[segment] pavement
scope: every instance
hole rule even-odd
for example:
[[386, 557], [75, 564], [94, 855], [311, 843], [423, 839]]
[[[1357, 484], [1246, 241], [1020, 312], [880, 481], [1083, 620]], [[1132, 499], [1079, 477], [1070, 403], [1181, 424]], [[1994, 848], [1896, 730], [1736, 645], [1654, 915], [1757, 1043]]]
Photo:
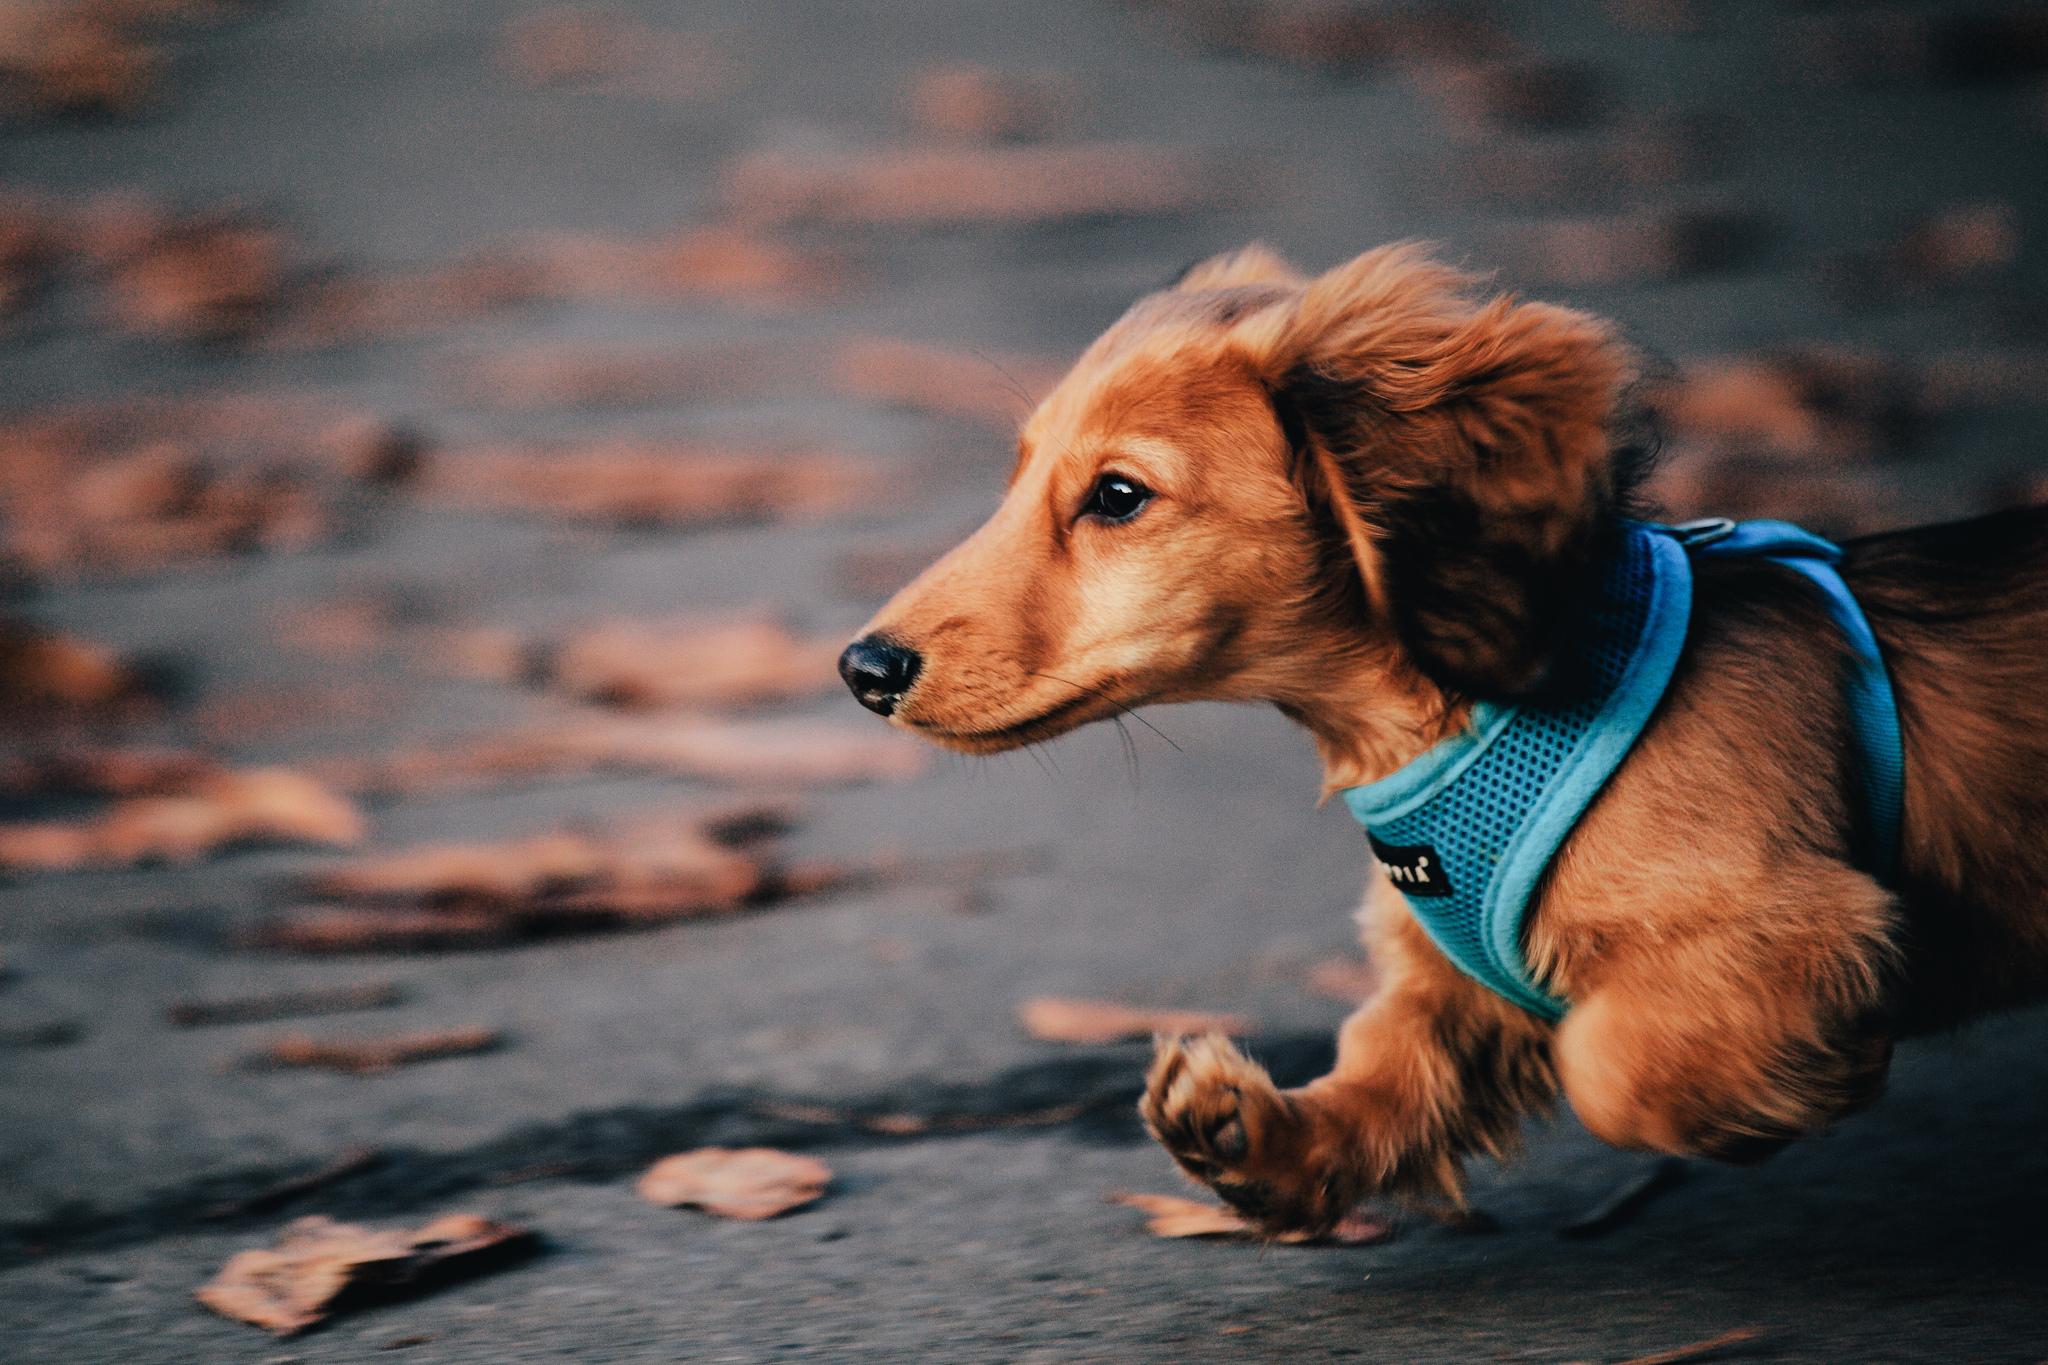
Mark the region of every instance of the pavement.
[[[1652, 1168], [1560, 1118], [1531, 1126], [1521, 1160], [1471, 1172], [1491, 1233], [1401, 1213], [1394, 1240], [1356, 1249], [1159, 1240], [1107, 1192], [1189, 1193], [1131, 1111], [1149, 1048], [1035, 1041], [1015, 1009], [1038, 994], [1244, 1013], [1283, 1080], [1317, 1075], [1345, 1006], [1310, 989], [1312, 965], [1350, 951], [1366, 859], [1348, 815], [1318, 807], [1311, 745], [1274, 712], [1161, 707], [1125, 738], [1104, 727], [992, 762], [938, 756], [918, 781], [805, 791], [789, 852], [802, 859], [1005, 857], [970, 883], [914, 882], [790, 902], [740, 917], [462, 952], [306, 957], [246, 947], [288, 877], [338, 861], [304, 847], [240, 850], [191, 864], [19, 876], [0, 889], [0, 1354], [10, 1361], [1224, 1361], [1270, 1359], [1619, 1361], [1752, 1328], [1709, 1358], [1761, 1362], [2032, 1362], [2048, 1357], [2046, 1015], [2027, 1011], [1901, 1048], [1889, 1094], [1872, 1110], [1749, 1171], [1697, 1165], [1602, 1237], [1567, 1240], [1558, 1231]], [[1929, 397], [1965, 354], [2039, 374], [2048, 319], [2048, 70], [2023, 40], [1968, 46], [1980, 8], [1722, 4], [1499, 6], [1500, 61], [1560, 62], [1602, 92], [1505, 133], [1469, 113], [1507, 78], [1461, 86], [1413, 42], [1383, 68], [1332, 67], [1211, 5], [633, 4], [606, 12], [697, 43], [655, 78], [533, 86], [506, 75], [504, 35], [539, 6], [478, 0], [287, 0], [169, 36], [165, 99], [143, 117], [20, 123], [0, 130], [0, 186], [255, 205], [294, 225], [312, 256], [369, 271], [422, 270], [545, 233], [644, 239], [733, 216], [731, 167], [751, 155], [916, 145], [907, 93], [934, 64], [971, 61], [1051, 93], [1045, 146], [1136, 145], [1144, 157], [1206, 156], [1231, 191], [1206, 207], [973, 222], [798, 220], [778, 238], [851, 261], [844, 291], [794, 307], [590, 295], [302, 353], [197, 346], [117, 335], [72, 288], [0, 340], [0, 406], [11, 412], [139, 394], [299, 393], [426, 432], [437, 450], [519, 440], [782, 437], [826, 443], [882, 470], [873, 498], [818, 519], [686, 529], [607, 527], [393, 497], [327, 542], [131, 575], [51, 573], [13, 604], [29, 620], [179, 667], [179, 705], [132, 739], [208, 743], [235, 766], [304, 765], [532, 723], [552, 704], [516, 681], [455, 677], [399, 650], [340, 657], [292, 646], [297, 615], [369, 592], [404, 594], [446, 625], [546, 633], [584, 621], [768, 609], [809, 635], [849, 637], [886, 590], [848, 560], [942, 549], [993, 508], [1011, 456], [1002, 418], [884, 402], [834, 381], [830, 348], [865, 336], [1057, 365], [1186, 262], [1258, 237], [1314, 268], [1381, 241], [1422, 235], [1516, 287], [1606, 313], [1674, 366], [1819, 348], [1920, 376], [1911, 431], [1872, 457], [1802, 454], [1710, 486], [1847, 531], [1976, 513], [2048, 475], [2038, 388], [1969, 376], [1963, 399]], [[301, 1213], [406, 1225], [466, 1210], [539, 1229], [546, 1248], [526, 1263], [281, 1342], [197, 1308], [189, 1296], [223, 1261]], [[731, 787], [660, 777], [584, 777], [407, 797], [370, 807], [372, 849], [513, 837], [735, 799]], [[480, 400], [445, 378], [466, 356], [670, 344], [763, 347], [753, 383], [623, 405]], [[732, 1223], [639, 1200], [631, 1177], [655, 1156], [709, 1143], [810, 1151], [838, 1177], [824, 1201], [768, 1223]], [[1734, 150], [1698, 173], [1501, 191], [1502, 165], [1617, 145], [1661, 119], [1705, 113]], [[279, 1032], [389, 1033], [489, 1026], [499, 1048], [357, 1076], [241, 1064]], [[1878, 260], [1915, 222], [1987, 204], [2007, 234], [1983, 264], [1844, 299], [1843, 262]], [[172, 1028], [164, 1003], [367, 982], [397, 985], [400, 1004], [336, 1019]], [[1549, 244], [1561, 222], [1609, 241], [1707, 211], [1750, 225], [1690, 265], [1663, 247], [1594, 279]], [[199, 1214], [318, 1167], [360, 1144], [382, 1163], [269, 1210], [208, 1222]], [[764, 713], [855, 726], [874, 723], [841, 693]], [[907, 1114], [922, 1130], [892, 1137], [871, 1120]], [[16, 800], [17, 819], [73, 809]]]

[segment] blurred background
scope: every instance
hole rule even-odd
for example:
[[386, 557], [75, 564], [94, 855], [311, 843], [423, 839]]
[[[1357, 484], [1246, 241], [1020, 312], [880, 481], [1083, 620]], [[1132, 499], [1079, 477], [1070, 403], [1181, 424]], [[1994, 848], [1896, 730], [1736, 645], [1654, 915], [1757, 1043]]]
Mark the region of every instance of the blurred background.
[[[905, 742], [846, 697], [831, 662], [874, 607], [994, 508], [1021, 419], [1092, 336], [1190, 262], [1259, 238], [1309, 270], [1409, 237], [1513, 290], [1613, 316], [1651, 359], [1666, 448], [1651, 490], [1670, 515], [1780, 516], [1845, 536], [2048, 500], [2048, 9], [2037, 6], [1646, 0], [1051, 0], [1048, 4], [624, 3], [591, 7], [474, 0], [0, 0], [0, 1320], [22, 1360], [264, 1358], [260, 1335], [190, 1307], [190, 1289], [293, 1212], [380, 1219], [472, 1207], [541, 1227], [552, 1251], [523, 1270], [296, 1344], [304, 1359], [353, 1359], [425, 1317], [421, 1358], [867, 1358], [1180, 1360], [1328, 1352], [1375, 1358], [1606, 1358], [1761, 1323], [1748, 1359], [2034, 1359], [2048, 1352], [2028, 1276], [2042, 1114], [2013, 1104], [2043, 1026], [2026, 1016], [1908, 1051], [1878, 1111], [1758, 1172], [1696, 1172], [1639, 1227], [1560, 1259], [1555, 1229], [1646, 1169], [1563, 1123], [1534, 1131], [1526, 1164], [1476, 1174], [1492, 1241], [1412, 1221], [1385, 1247], [1324, 1251], [1156, 1242], [1104, 1190], [1177, 1185], [1128, 1114], [1158, 1010], [1225, 1012], [1285, 1080], [1317, 1074], [1335, 1024], [1372, 981], [1349, 929], [1366, 862], [1349, 817], [1317, 809], [1310, 746], [1275, 714], [1188, 706], [983, 763]], [[658, 1154], [712, 1141], [815, 1149], [843, 1175], [820, 1209], [757, 1228], [694, 1223], [634, 1201], [627, 1176]], [[326, 1168], [343, 1174], [282, 1198], [276, 1182]]]

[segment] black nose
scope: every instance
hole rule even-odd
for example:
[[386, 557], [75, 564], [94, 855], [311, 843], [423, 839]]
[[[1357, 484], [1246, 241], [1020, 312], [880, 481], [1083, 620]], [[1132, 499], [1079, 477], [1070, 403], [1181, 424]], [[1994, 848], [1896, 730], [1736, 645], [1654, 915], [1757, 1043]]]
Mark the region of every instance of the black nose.
[[897, 704], [913, 684], [921, 669], [921, 658], [916, 652], [883, 636], [871, 635], [855, 641], [841, 654], [838, 671], [858, 701], [867, 708], [883, 716], [892, 714]]

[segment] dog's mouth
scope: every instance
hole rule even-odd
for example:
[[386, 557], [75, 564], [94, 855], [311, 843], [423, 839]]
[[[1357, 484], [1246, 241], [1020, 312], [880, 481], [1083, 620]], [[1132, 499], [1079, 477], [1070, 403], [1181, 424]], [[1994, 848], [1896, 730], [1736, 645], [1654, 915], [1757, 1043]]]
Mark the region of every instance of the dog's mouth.
[[1055, 737], [1093, 718], [1082, 713], [1092, 704], [1101, 703], [1113, 710], [1121, 708], [1119, 703], [1110, 702], [1099, 693], [1090, 691], [1058, 704], [1030, 718], [1003, 726], [980, 730], [951, 728], [935, 722], [906, 717], [905, 722], [937, 742], [978, 752], [996, 752]]

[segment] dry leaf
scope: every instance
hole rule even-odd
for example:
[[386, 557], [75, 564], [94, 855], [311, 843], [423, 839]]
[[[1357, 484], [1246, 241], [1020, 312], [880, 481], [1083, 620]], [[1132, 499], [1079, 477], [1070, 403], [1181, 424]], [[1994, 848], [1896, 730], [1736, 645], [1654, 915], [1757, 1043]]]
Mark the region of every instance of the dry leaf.
[[168, 795], [140, 796], [118, 801], [102, 816], [76, 821], [0, 826], [0, 867], [58, 870], [87, 865], [122, 865], [158, 861], [189, 861], [226, 849], [260, 841], [344, 845], [358, 843], [366, 830], [363, 817], [352, 804], [309, 777], [286, 769], [219, 772], [198, 777], [187, 790]]
[[740, 219], [751, 223], [805, 221], [909, 227], [978, 224], [1023, 227], [1084, 218], [1166, 216], [1228, 208], [1272, 193], [1272, 187], [1251, 167], [1218, 158], [1135, 144], [986, 148], [911, 148], [865, 152], [767, 151], [744, 158], [724, 172], [722, 197]]
[[989, 142], [1036, 140], [1051, 130], [1058, 107], [1054, 91], [1042, 83], [999, 72], [970, 63], [954, 63], [927, 70], [915, 78], [907, 99], [913, 118], [930, 133]]
[[1281, 62], [1317, 72], [1355, 75], [1393, 64], [1460, 65], [1502, 55], [1513, 49], [1515, 39], [1489, 14], [1461, 3], [1424, 3], [1408, 5], [1333, 5], [1320, 0], [1132, 0], [1133, 7], [1159, 14], [1191, 40], [1204, 45]]
[[621, 442], [589, 448], [554, 451], [480, 450], [449, 455], [439, 462], [431, 488], [440, 501], [457, 507], [506, 510], [599, 525], [632, 528], [701, 526], [807, 517], [851, 507], [874, 493], [878, 473], [869, 466], [820, 450], [732, 451], [658, 442]]
[[769, 1218], [815, 1201], [824, 1194], [832, 1179], [832, 1170], [814, 1159], [765, 1148], [739, 1149], [705, 1148], [664, 1158], [643, 1174], [636, 1187], [641, 1196], [660, 1205], [696, 1207], [727, 1218], [757, 1220]]
[[337, 761], [320, 769], [324, 779], [361, 795], [388, 798], [579, 776], [594, 772], [653, 773], [704, 781], [773, 787], [840, 786], [909, 781], [928, 770], [928, 747], [877, 727], [802, 720], [717, 721], [691, 715], [597, 716], [579, 717], [554, 726], [434, 745], [370, 759]]
[[186, 750], [133, 747], [66, 747], [27, 752], [0, 766], [0, 790], [11, 794], [114, 797], [175, 794], [188, 791], [222, 770], [212, 757]]
[[779, 624], [755, 618], [718, 622], [679, 622], [669, 625], [624, 621], [604, 623], [570, 636], [545, 653], [545, 670], [552, 688], [577, 698], [621, 706], [704, 705], [748, 706], [806, 698], [841, 687], [835, 666], [844, 642], [839, 639], [800, 639]]
[[578, 87], [600, 92], [677, 101], [701, 101], [729, 93], [742, 79], [742, 68], [733, 54], [706, 38], [656, 29], [604, 10], [557, 5], [510, 25], [495, 52], [495, 64], [511, 79], [536, 88]]
[[[1137, 1208], [1148, 1214], [1148, 1230], [1161, 1238], [1191, 1238], [1214, 1237], [1248, 1240], [1268, 1240], [1257, 1226], [1226, 1207], [1174, 1196], [1118, 1193], [1108, 1196], [1109, 1201]], [[1390, 1239], [1395, 1231], [1388, 1221], [1355, 1213], [1340, 1221], [1329, 1233], [1319, 1238], [1297, 1233], [1283, 1234], [1270, 1240], [1296, 1244], [1312, 1242], [1336, 1245], [1369, 1245]]]
[[388, 444], [393, 429], [328, 402], [300, 397], [218, 395], [200, 399], [114, 401], [29, 411], [0, 423], [0, 533], [12, 557], [33, 573], [61, 578], [114, 571], [132, 573], [214, 556], [301, 548], [322, 542], [344, 523], [346, 510], [380, 471], [364, 454]]
[[1494, 234], [1492, 253], [1505, 273], [1533, 283], [1555, 286], [1591, 286], [1682, 279], [1740, 267], [1758, 259], [1775, 232], [1769, 220], [1749, 210], [1695, 207], [1657, 212], [1568, 219], [1501, 229]]
[[1150, 1037], [1155, 1034], [1196, 1034], [1218, 1032], [1240, 1037], [1255, 1032], [1255, 1025], [1242, 1016], [1183, 1010], [1138, 1008], [1108, 1002], [1056, 997], [1036, 997], [1019, 1008], [1019, 1020], [1034, 1038], [1047, 1041], [1091, 1044]]
[[372, 1074], [410, 1063], [495, 1050], [503, 1040], [494, 1029], [474, 1027], [380, 1038], [349, 1040], [316, 1040], [295, 1034], [272, 1041], [251, 1059], [251, 1065], [261, 1068], [301, 1067], [331, 1070], [351, 1074]]
[[1108, 1197], [1114, 1202], [1137, 1208], [1148, 1214], [1148, 1230], [1162, 1238], [1216, 1237], [1244, 1238], [1255, 1232], [1255, 1227], [1229, 1208], [1174, 1196], [1119, 1193]]
[[111, 713], [136, 710], [147, 701], [143, 679], [104, 648], [15, 619], [0, 617], [0, 720], [40, 720], [106, 717]]
[[539, 1250], [539, 1239], [532, 1231], [470, 1215], [448, 1215], [414, 1230], [374, 1231], [315, 1215], [295, 1220], [283, 1229], [274, 1248], [245, 1250], [232, 1257], [194, 1298], [215, 1311], [289, 1336], [340, 1312], [505, 1265]]
[[457, 398], [467, 403], [523, 409], [553, 406], [589, 407], [673, 404], [740, 399], [756, 395], [789, 370], [788, 355], [768, 351], [759, 344], [739, 343], [685, 350], [645, 346], [563, 346], [467, 353], [447, 362], [440, 371]]

